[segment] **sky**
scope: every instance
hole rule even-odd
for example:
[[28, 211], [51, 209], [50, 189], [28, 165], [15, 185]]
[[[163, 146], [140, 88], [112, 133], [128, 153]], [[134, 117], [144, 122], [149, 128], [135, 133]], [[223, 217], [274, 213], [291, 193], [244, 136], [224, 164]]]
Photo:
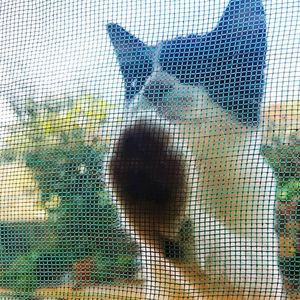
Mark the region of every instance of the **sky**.
[[[21, 106], [28, 97], [40, 102], [49, 99], [61, 99], [78, 96], [84, 91], [114, 102], [124, 101], [121, 75], [112, 48], [105, 30], [105, 25], [110, 22], [117, 22], [148, 44], [155, 44], [161, 40], [191, 33], [204, 33], [212, 29], [217, 23], [229, 1], [221, 0], [119, 0], [1, 0], [0, 7], [0, 137], [6, 126], [12, 124], [16, 118], [9, 105], [9, 100]], [[264, 0], [267, 17], [268, 33], [268, 62], [265, 102], [270, 102], [300, 99], [300, 0]]]

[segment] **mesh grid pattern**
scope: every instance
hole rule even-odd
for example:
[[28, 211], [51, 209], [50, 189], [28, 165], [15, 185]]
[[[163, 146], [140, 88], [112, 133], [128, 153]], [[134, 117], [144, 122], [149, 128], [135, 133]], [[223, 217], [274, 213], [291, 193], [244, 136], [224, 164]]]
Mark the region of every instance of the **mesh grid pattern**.
[[299, 2], [295, 0], [281, 1], [244, 0], [174, 1], [159, 0], [143, 1], [56, 1], [4, 0], [0, 5], [0, 74], [1, 115], [0, 132], [0, 166], [2, 177], [0, 188], [0, 299], [227, 299], [300, 299], [300, 216], [299, 53]]

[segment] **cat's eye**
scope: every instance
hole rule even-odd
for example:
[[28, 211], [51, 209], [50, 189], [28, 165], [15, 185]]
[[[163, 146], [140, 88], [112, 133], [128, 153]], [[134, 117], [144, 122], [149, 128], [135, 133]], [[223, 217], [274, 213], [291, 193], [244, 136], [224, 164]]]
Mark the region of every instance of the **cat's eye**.
[[132, 88], [136, 88], [138, 81], [137, 77], [136, 79], [135, 77], [131, 82], [131, 84], [130, 84]]
[[127, 64], [126, 66], [123, 66], [123, 73], [125, 81], [126, 87], [126, 93], [125, 97], [127, 102], [130, 103], [132, 99], [141, 89], [147, 79], [151, 74], [153, 70], [153, 64], [151, 60], [144, 60], [138, 64], [136, 63]]

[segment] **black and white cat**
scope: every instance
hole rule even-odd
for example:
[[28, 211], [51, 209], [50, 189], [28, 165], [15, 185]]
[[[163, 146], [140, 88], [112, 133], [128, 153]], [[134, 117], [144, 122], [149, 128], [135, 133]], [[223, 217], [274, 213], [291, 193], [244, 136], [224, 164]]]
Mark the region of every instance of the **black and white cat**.
[[107, 181], [128, 225], [134, 234], [141, 239], [144, 266], [147, 281], [146, 290], [148, 299], [169, 298], [172, 294], [161, 281], [166, 281], [167, 273], [173, 273], [168, 277], [183, 285], [192, 284], [199, 293], [195, 298], [210, 295], [218, 299], [217, 295], [232, 296], [284, 299], [283, 283], [278, 264], [278, 243], [274, 228], [274, 217], [276, 181], [272, 170], [260, 154], [261, 138], [259, 131], [260, 111], [264, 86], [264, 72], [266, 60], [266, 18], [261, 0], [231, 0], [217, 26], [209, 33], [202, 35], [195, 34], [164, 41], [155, 46], [149, 46], [116, 24], [108, 24], [107, 29], [121, 68], [124, 79], [127, 111], [123, 121], [117, 127], [106, 168]]

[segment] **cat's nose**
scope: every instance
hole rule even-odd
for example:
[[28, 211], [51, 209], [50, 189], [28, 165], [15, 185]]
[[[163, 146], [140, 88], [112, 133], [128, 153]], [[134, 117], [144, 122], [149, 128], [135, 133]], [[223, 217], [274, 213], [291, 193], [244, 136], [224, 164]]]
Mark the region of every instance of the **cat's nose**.
[[155, 80], [148, 83], [145, 87], [143, 92], [143, 96], [147, 98], [150, 101], [154, 103], [152, 104], [157, 104], [166, 94], [172, 91], [174, 87], [172, 84], [164, 82], [164, 81]]

